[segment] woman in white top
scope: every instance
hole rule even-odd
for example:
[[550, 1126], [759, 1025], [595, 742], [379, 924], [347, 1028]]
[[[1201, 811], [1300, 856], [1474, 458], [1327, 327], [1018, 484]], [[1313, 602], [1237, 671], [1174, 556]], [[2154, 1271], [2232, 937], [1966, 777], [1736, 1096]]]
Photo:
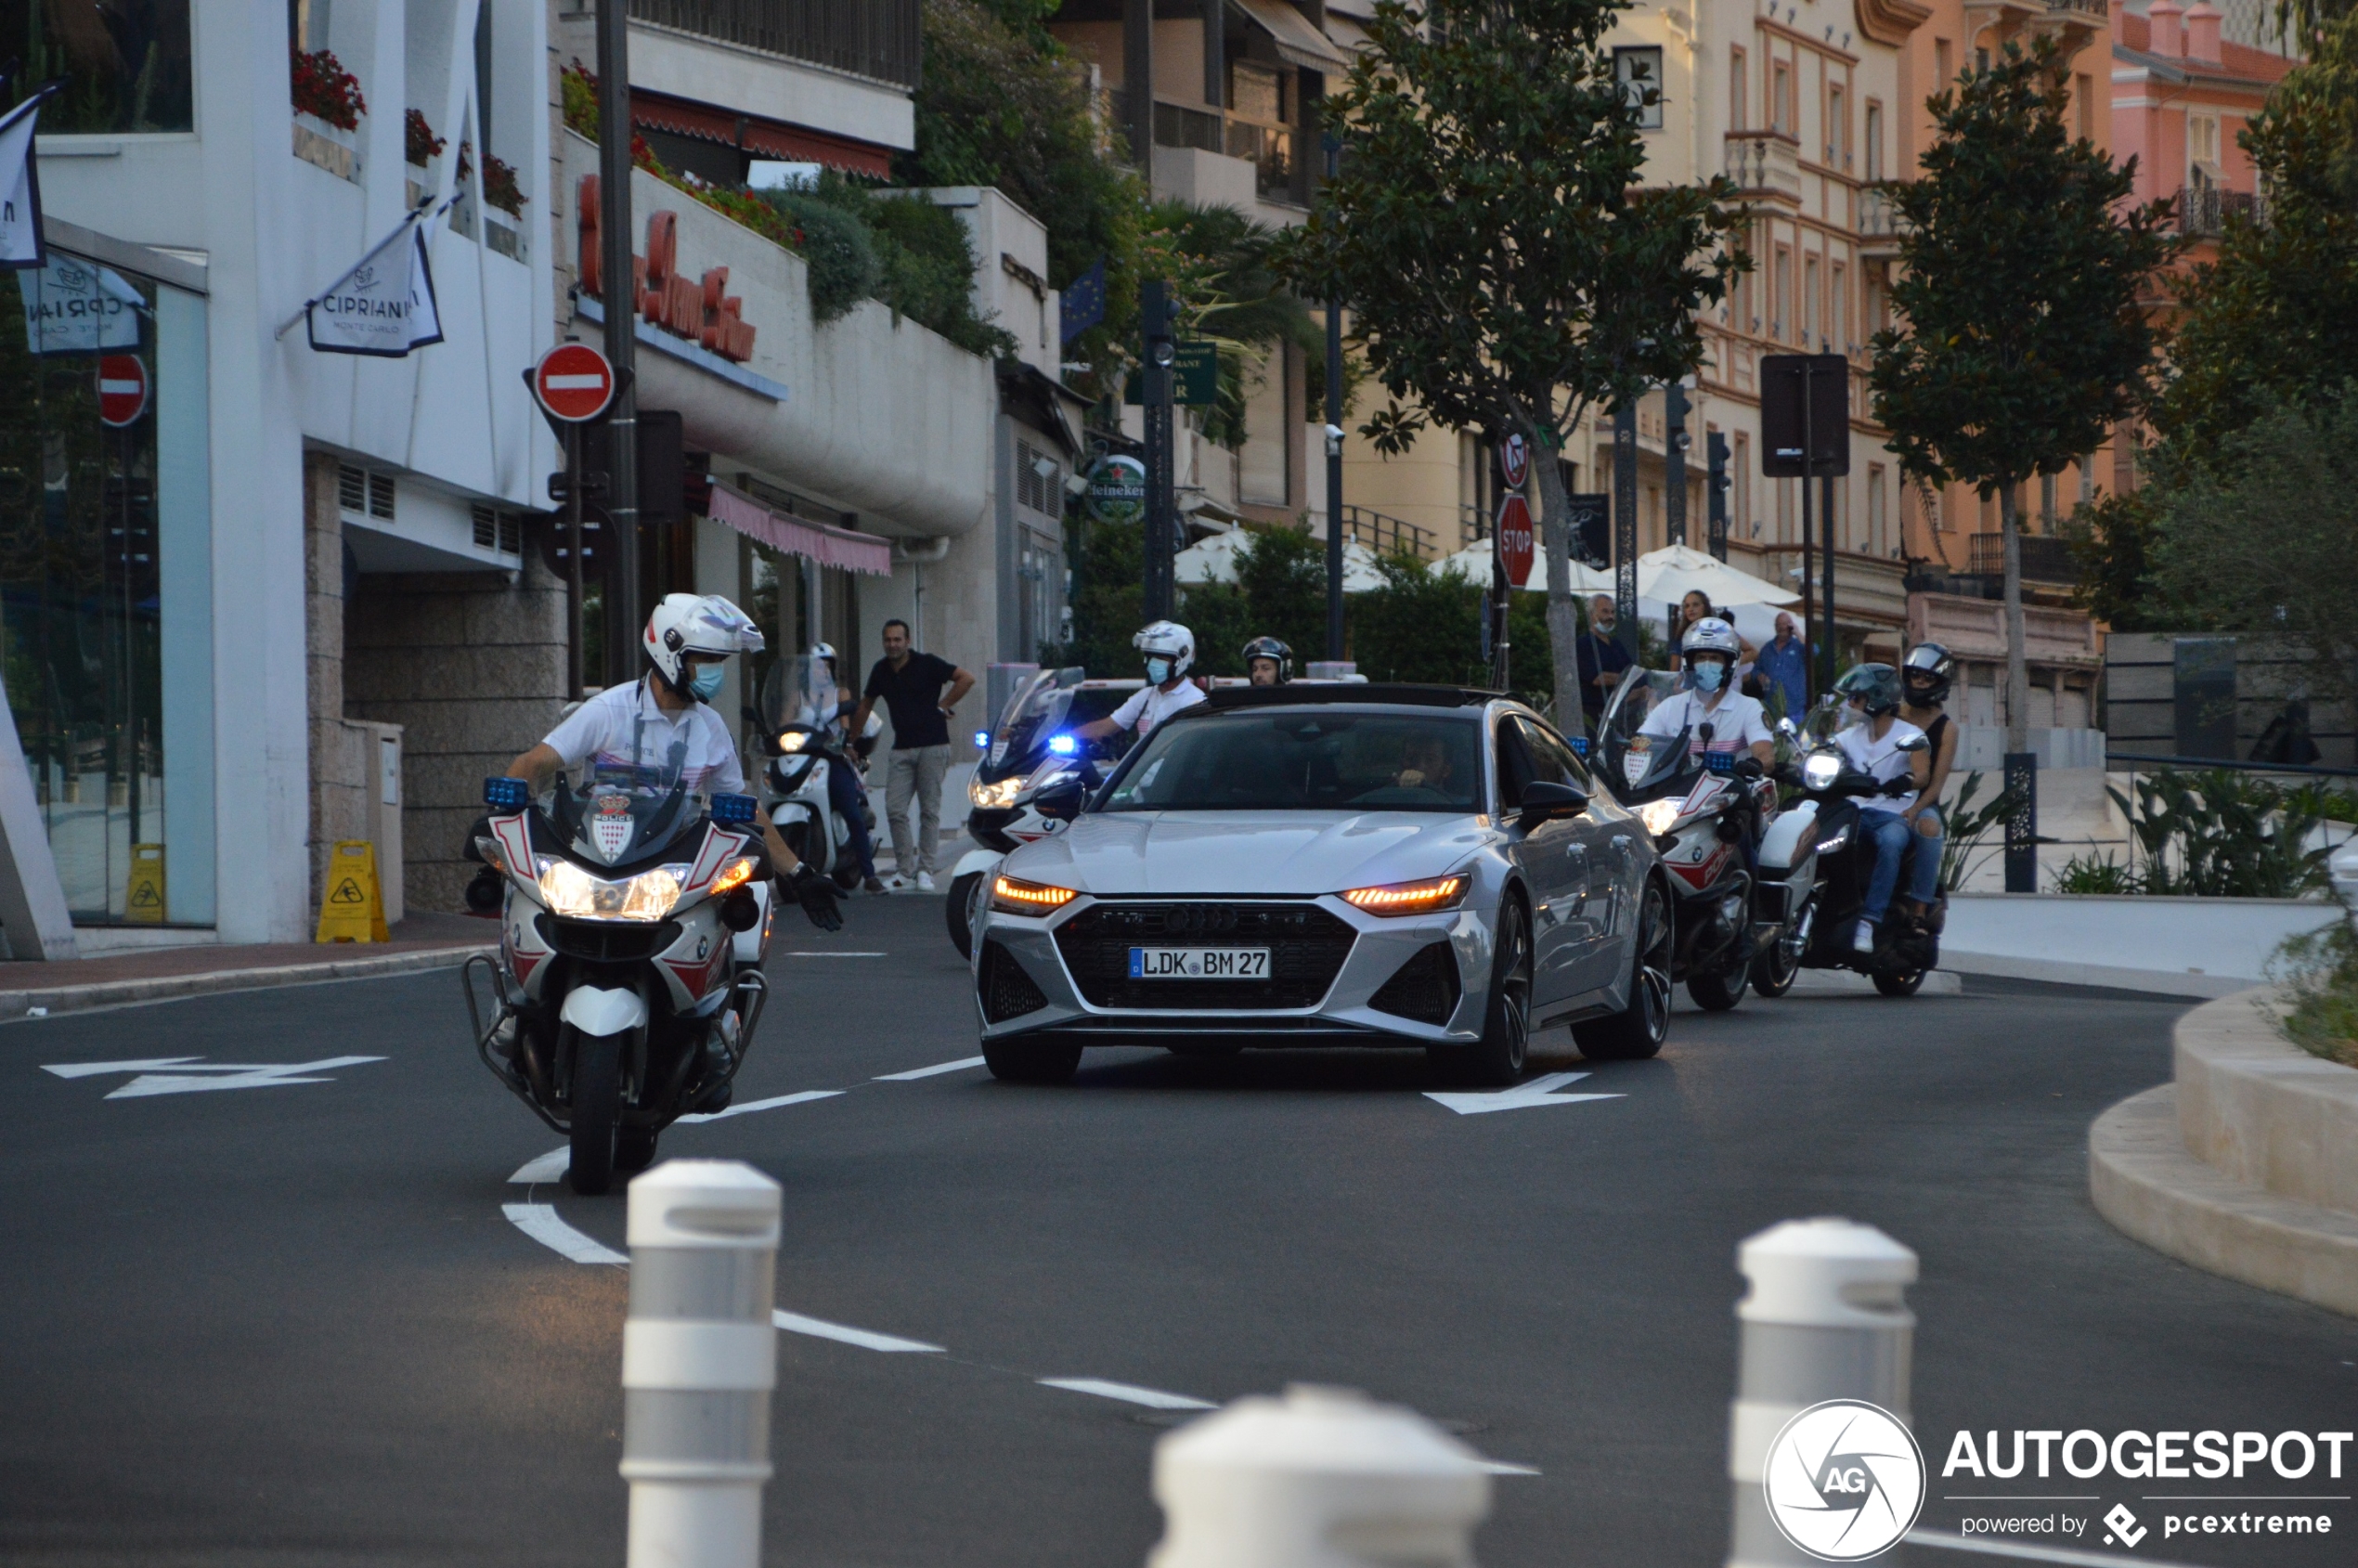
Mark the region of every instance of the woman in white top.
[[[1876, 852], [1853, 946], [1861, 954], [1874, 952], [1876, 928], [1885, 920], [1897, 888], [1900, 865], [1913, 834], [1911, 818], [1927, 802], [1932, 780], [1929, 748], [1904, 749], [1908, 741], [1924, 742], [1924, 732], [1898, 716], [1903, 695], [1899, 674], [1889, 665], [1869, 664], [1853, 667], [1836, 685], [1859, 720], [1839, 732], [1835, 739], [1850, 766], [1886, 784], [1905, 775], [1914, 787], [1907, 796], [1878, 795], [1860, 797], [1860, 833], [1872, 838]], [[1937, 839], [1920, 849], [1912, 867], [1911, 896], [1923, 904], [1937, 895], [1940, 856]]]

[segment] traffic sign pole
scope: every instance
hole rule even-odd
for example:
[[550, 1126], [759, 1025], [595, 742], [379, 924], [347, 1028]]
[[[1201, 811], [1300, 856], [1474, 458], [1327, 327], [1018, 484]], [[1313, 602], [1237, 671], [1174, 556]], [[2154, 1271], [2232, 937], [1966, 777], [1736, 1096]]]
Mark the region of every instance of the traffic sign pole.
[[568, 626], [568, 678], [570, 697], [577, 702], [582, 698], [585, 685], [583, 624], [584, 584], [583, 572], [583, 488], [580, 452], [580, 425], [567, 424], [565, 437], [568, 483], [567, 510], [569, 539], [567, 622]]
[[601, 674], [607, 684], [635, 668], [626, 651], [638, 642], [639, 522], [635, 388], [632, 384], [638, 310], [634, 297], [632, 122], [627, 0], [597, 0], [596, 55], [602, 134], [599, 154], [604, 355], [617, 375], [618, 394], [608, 427], [608, 508], [613, 526], [614, 569], [605, 576], [606, 669]]

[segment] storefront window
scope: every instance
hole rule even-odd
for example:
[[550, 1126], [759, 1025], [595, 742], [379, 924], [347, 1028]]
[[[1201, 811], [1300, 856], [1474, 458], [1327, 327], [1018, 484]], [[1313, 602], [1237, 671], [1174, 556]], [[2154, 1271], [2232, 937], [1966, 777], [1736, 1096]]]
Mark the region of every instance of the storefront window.
[[66, 85], [41, 111], [40, 130], [46, 135], [188, 132], [194, 129], [189, 0], [0, 0], [0, 58], [17, 57], [22, 64], [6, 84], [6, 102], [12, 107], [32, 87], [61, 77]]
[[210, 924], [214, 916], [208, 499], [204, 434], [203, 301], [117, 268], [53, 250], [48, 266], [14, 275], [22, 309], [0, 312], [0, 645], [7, 698], [44, 815], [68, 905], [78, 923]]

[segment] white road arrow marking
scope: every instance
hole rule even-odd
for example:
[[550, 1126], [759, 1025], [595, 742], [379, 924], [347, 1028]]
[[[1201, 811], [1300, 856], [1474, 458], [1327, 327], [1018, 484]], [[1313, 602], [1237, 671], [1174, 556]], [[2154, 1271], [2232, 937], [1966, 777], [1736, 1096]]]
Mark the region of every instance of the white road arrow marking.
[[876, 1077], [875, 1082], [912, 1082], [933, 1076], [965, 1070], [985, 1065], [985, 1058], [980, 1056], [974, 1056]]
[[774, 1327], [785, 1331], [829, 1340], [883, 1353], [945, 1354], [944, 1347], [833, 1323], [776, 1308], [771, 1315]]
[[[110, 1099], [334, 1082], [329, 1077], [308, 1075], [387, 1059], [380, 1056], [345, 1056], [298, 1063], [265, 1064], [207, 1063], [197, 1057], [161, 1058], [45, 1066], [43, 1069], [68, 1079], [113, 1072], [138, 1073], [130, 1082], [105, 1096]], [[154, 1070], [173, 1068], [171, 1073]]]
[[570, 1169], [570, 1146], [560, 1147], [526, 1162], [508, 1179], [511, 1184], [532, 1185], [553, 1183], [563, 1178]]
[[524, 1234], [577, 1263], [628, 1265], [628, 1257], [608, 1248], [566, 1224], [551, 1205], [526, 1204], [502, 1204], [503, 1215]]
[[1042, 1385], [1160, 1409], [1212, 1409], [1218, 1407], [1211, 1402], [1134, 1385], [1090, 1378], [1036, 1380]]
[[807, 1091], [733, 1105], [718, 1112], [683, 1115], [677, 1120], [684, 1123], [701, 1123], [771, 1108], [776, 1108], [841, 1095], [846, 1091]]
[[1618, 1094], [1558, 1095], [1552, 1091], [1590, 1075], [1581, 1070], [1548, 1074], [1508, 1089], [1492, 1092], [1428, 1092], [1425, 1096], [1463, 1116], [1543, 1106], [1565, 1105], [1625, 1096]]

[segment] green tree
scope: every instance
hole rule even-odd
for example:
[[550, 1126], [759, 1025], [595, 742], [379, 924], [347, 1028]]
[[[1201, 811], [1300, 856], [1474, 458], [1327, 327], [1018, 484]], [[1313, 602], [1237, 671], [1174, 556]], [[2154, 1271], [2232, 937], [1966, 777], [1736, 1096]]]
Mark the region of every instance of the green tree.
[[2020, 565], [2021, 484], [2033, 474], [2054, 474], [2095, 447], [2141, 401], [2154, 349], [2153, 330], [2138, 302], [2149, 279], [2173, 254], [2171, 202], [2124, 208], [2133, 188], [2134, 162], [2117, 167], [2101, 149], [2066, 132], [2067, 75], [2050, 39], [2027, 53], [2012, 43], [1989, 71], [1966, 76], [1930, 101], [1938, 136], [1924, 155], [1922, 178], [1895, 188], [1902, 271], [1890, 298], [1905, 325], [1875, 334], [1871, 376], [1876, 418], [1893, 433], [1891, 444], [1912, 472], [1941, 483], [1961, 480], [2000, 499], [2003, 530], [2009, 747], [2026, 746], [2028, 702]]
[[2253, 160], [2268, 200], [2264, 221], [2229, 214], [2216, 261], [2197, 267], [2179, 291], [2186, 310], [2171, 346], [2170, 375], [2153, 408], [2153, 423], [2162, 438], [2157, 465], [2164, 478], [2211, 465], [2231, 447], [2225, 438], [2250, 424], [2261, 410], [2278, 403], [2312, 404], [2338, 395], [2358, 356], [2358, 17], [2346, 17], [2322, 32], [2313, 60], [2290, 72], [2238, 139]]
[[[1732, 186], [1718, 177], [1701, 187], [1644, 187], [1639, 116], [1659, 87], [1627, 90], [1603, 41], [1627, 0], [1429, 0], [1420, 7], [1380, 0], [1365, 48], [1326, 114], [1341, 137], [1341, 175], [1326, 186], [1310, 221], [1278, 240], [1278, 262], [1311, 297], [1345, 299], [1372, 371], [1393, 399], [1364, 430], [1385, 453], [1406, 449], [1425, 424], [1523, 437], [1550, 457], [1593, 406], [1635, 398], [1646, 384], [1689, 374], [1704, 356], [1695, 317], [1740, 269]], [[1545, 526], [1556, 711], [1578, 713], [1565, 486], [1557, 462], [1535, 461]]]
[[1323, 328], [1271, 261], [1277, 232], [1230, 207], [1173, 201], [1156, 204], [1148, 215], [1145, 266], [1170, 281], [1178, 303], [1177, 335], [1219, 345], [1218, 399], [1199, 416], [1205, 436], [1234, 451], [1244, 445], [1248, 364], [1288, 342], [1314, 353], [1323, 344]]
[[1056, 0], [924, 0], [925, 77], [915, 96], [916, 149], [895, 159], [896, 178], [910, 186], [993, 186], [1047, 227], [1050, 285], [1064, 289], [1103, 257], [1107, 265], [1106, 319], [1064, 349], [1069, 357], [1093, 367], [1085, 375], [1100, 394], [1120, 395], [1122, 372], [1134, 354], [1124, 346], [1134, 335], [1146, 190], [1101, 136], [1083, 66], [1048, 34], [1042, 20], [1056, 8]]
[[2159, 492], [2152, 487], [2141, 491], [2107, 496], [2078, 507], [2070, 519], [2066, 538], [2079, 576], [2075, 601], [2116, 631], [2138, 631], [2187, 628], [2185, 614], [2173, 611], [2152, 578], [2160, 524], [2155, 503]]

